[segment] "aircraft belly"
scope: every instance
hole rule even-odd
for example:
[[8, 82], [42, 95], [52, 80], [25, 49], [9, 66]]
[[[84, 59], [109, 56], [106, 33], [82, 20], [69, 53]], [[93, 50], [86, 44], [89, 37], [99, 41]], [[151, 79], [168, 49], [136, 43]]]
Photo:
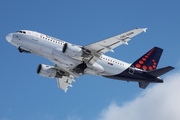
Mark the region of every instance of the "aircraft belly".
[[152, 81], [150, 82], [155, 81], [156, 81], [156, 78], [150, 77], [152, 78], [149, 78], [143, 75], [143, 72], [140, 72], [136, 71], [138, 72], [133, 72], [133, 73], [128, 70], [130, 69], [127, 69], [121, 73], [114, 75], [104, 75], [103, 77], [109, 78], [117, 80], [131, 81], [135, 82], [142, 81]]
[[106, 61], [98, 60], [97, 63], [99, 63], [104, 69], [104, 73], [103, 71], [102, 75], [109, 75], [107, 76], [111, 75], [115, 75], [121, 73], [125, 70], [126, 70], [129, 65], [129, 64], [122, 66], [118, 64], [114, 63], [115, 64], [110, 64]]
[[27, 36], [21, 35], [17, 35], [19, 34], [15, 35], [14, 34], [14, 38], [13, 41], [16, 47], [22, 47], [30, 50], [30, 52], [31, 52], [38, 55], [48, 58], [50, 57], [52, 49], [47, 46], [49, 46], [47, 42], [40, 39], [41, 38], [36, 38], [31, 36], [25, 35]]
[[68, 56], [63, 53], [62, 52], [62, 48], [56, 47], [58, 48], [55, 48], [53, 49], [51, 54], [52, 54], [54, 61], [57, 61], [57, 64], [62, 67], [66, 67], [67, 68], [72, 69], [77, 66], [77, 65], [81, 63], [81, 61], [76, 60]]
[[73, 68], [79, 64], [80, 64], [80, 61], [75, 60], [69, 57], [61, 52], [62, 50], [62, 46], [58, 45], [60, 44], [55, 44], [48, 41], [45, 41], [40, 38], [34, 38], [36, 39], [28, 38], [28, 41], [26, 37], [26, 40], [22, 40], [24, 41], [20, 44], [24, 47], [26, 47], [30, 49], [33, 53], [44, 57], [50, 60], [50, 61], [54, 61], [56, 63], [61, 67], [68, 69], [72, 69]]
[[116, 68], [118, 69], [114, 68], [114, 69], [105, 68], [105, 70], [102, 75], [115, 75], [122, 72], [123, 70]]
[[109, 78], [117, 80], [131, 81], [138, 82], [136, 81], [141, 81], [144, 80], [142, 81], [147, 80], [149, 79], [143, 77], [137, 76], [124, 76], [119, 74], [119, 75], [103, 76], [104, 77]]
[[51, 43], [50, 43], [47, 41], [45, 41], [39, 38], [37, 42], [35, 41], [33, 41], [33, 42], [35, 46], [35, 48], [34, 48], [38, 54], [42, 54], [43, 56], [47, 58], [51, 58], [52, 56], [51, 52], [52, 54], [52, 48]]

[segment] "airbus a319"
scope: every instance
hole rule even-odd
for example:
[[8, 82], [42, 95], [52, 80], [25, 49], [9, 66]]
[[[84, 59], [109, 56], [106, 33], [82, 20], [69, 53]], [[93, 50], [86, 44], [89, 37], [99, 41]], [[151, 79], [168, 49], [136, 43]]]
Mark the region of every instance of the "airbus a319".
[[163, 50], [158, 47], [154, 47], [143, 55], [133, 63], [128, 63], [105, 55], [106, 52], [114, 52], [113, 49], [123, 44], [127, 45], [130, 40], [135, 36], [143, 32], [146, 32], [147, 28], [137, 28], [132, 30], [131, 30], [121, 34], [84, 46], [77, 45], [55, 38], [38, 32], [27, 30], [22, 30], [8, 34], [6, 37], [7, 41], [16, 47], [17, 47], [20, 53], [32, 53], [46, 58], [53, 62], [54, 66], [47, 65], [43, 64], [39, 64], [37, 68], [37, 73], [44, 77], [52, 78], [56, 78], [57, 80], [58, 87], [62, 89], [66, 92], [69, 86], [72, 87], [72, 82], [75, 82], [74, 78], [78, 78], [83, 75], [86, 74], [92, 75], [101, 76], [118, 80], [130, 81], [134, 82], [138, 82], [140, 88], [144, 89], [151, 83], [163, 83], [163, 79], [159, 77], [175, 68], [171, 66], [156, 69]]

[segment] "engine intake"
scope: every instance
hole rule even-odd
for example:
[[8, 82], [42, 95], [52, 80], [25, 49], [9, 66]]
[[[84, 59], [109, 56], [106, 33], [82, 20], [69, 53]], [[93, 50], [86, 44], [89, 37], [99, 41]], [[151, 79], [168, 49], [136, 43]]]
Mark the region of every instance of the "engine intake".
[[76, 45], [71, 44], [67, 43], [65, 43], [62, 50], [63, 53], [71, 57], [82, 57], [84, 52], [83, 52], [82, 48]]
[[44, 77], [53, 78], [62, 78], [62, 75], [58, 73], [56, 69], [52, 66], [47, 65], [43, 64], [39, 64], [37, 69], [37, 73], [40, 75]]

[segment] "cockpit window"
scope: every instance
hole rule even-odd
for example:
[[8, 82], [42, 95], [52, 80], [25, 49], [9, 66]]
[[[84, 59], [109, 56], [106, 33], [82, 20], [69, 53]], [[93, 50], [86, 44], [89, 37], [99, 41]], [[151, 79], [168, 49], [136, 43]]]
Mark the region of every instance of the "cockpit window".
[[18, 33], [22, 33], [26, 34], [26, 32], [24, 31], [17, 31]]
[[21, 31], [17, 31], [15, 32], [22, 33], [22, 31]]

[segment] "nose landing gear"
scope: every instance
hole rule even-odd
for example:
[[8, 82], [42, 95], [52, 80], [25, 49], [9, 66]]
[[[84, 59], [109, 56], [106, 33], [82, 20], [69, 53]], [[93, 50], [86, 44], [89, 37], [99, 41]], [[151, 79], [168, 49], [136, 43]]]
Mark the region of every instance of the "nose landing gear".
[[21, 53], [25, 52], [23, 53], [31, 53], [31, 52], [20, 47], [18, 47], [19, 52]]

